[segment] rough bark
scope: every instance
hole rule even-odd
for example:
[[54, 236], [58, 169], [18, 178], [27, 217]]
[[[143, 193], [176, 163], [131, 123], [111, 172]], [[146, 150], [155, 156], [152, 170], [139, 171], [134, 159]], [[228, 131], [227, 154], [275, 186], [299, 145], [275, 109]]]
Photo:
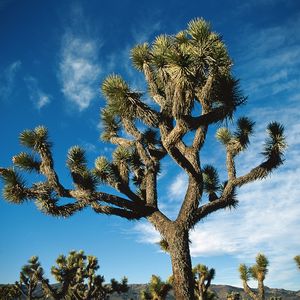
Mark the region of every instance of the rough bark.
[[179, 229], [174, 226], [174, 227], [168, 231], [170, 236], [167, 240], [169, 244], [169, 250], [171, 258], [173, 275], [173, 287], [176, 300], [194, 300], [194, 285], [191, 260], [189, 246], [189, 236], [187, 231]]

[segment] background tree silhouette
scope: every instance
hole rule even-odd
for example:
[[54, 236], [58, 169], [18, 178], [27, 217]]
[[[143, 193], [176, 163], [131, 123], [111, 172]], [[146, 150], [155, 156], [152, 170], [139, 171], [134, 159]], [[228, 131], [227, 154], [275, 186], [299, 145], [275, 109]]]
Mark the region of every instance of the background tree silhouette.
[[240, 293], [231, 291], [231, 292], [228, 293], [226, 297], [227, 300], [240, 300], [241, 298]]
[[20, 273], [20, 277], [19, 281], [16, 282], [15, 285], [19, 290], [21, 294], [29, 300], [38, 299], [42, 299], [42, 296], [38, 296], [36, 293], [38, 284], [39, 283], [39, 279], [43, 274], [43, 270], [40, 264], [39, 259], [37, 256], [33, 256], [28, 260], [28, 264], [24, 265]]
[[[220, 35], [212, 31], [210, 25], [202, 19], [195, 19], [190, 22], [185, 30], [179, 32], [175, 35], [159, 35], [152, 44], [141, 44], [132, 49], [131, 58], [134, 66], [143, 73], [148, 86], [148, 91], [153, 103], [149, 106], [143, 99], [143, 93], [134, 90], [118, 75], [110, 75], [103, 82], [102, 91], [106, 99], [106, 106], [102, 111], [103, 134], [102, 139], [117, 146], [111, 162], [102, 156], [97, 158], [93, 169], [88, 168], [84, 150], [77, 146], [71, 148], [68, 153], [67, 163], [74, 185], [71, 189], [63, 186], [54, 168], [51, 145], [46, 128], [38, 127], [32, 130], [25, 130], [20, 136], [20, 143], [30, 149], [31, 153], [23, 152], [13, 157], [14, 168], [0, 168], [0, 173], [4, 183], [3, 196], [9, 201], [20, 205], [26, 200], [34, 200], [40, 210], [50, 215], [67, 217], [89, 206], [97, 213], [118, 216], [132, 220], [146, 218], [159, 232], [168, 245], [174, 278], [175, 299], [194, 299], [194, 284], [189, 246], [189, 230], [208, 215], [220, 209], [237, 207], [236, 189], [252, 181], [265, 178], [276, 168], [282, 164], [285, 145], [283, 127], [274, 121], [267, 126], [268, 137], [263, 151], [264, 161], [245, 174], [237, 175], [235, 164], [236, 157], [247, 149], [254, 124], [247, 116], [237, 120], [235, 129], [231, 130], [227, 126], [217, 129], [216, 138], [225, 146], [227, 175], [221, 184], [216, 166], [205, 165], [200, 154], [206, 141], [209, 127], [214, 129], [213, 124], [232, 119], [237, 108], [246, 102], [231, 71], [232, 63]], [[173, 161], [188, 177], [187, 189], [177, 216], [173, 221], [158, 208], [157, 183], [161, 160], [168, 155]], [[38, 173], [44, 176], [45, 180], [28, 186], [17, 169]], [[108, 185], [120, 193], [112, 194], [101, 191], [101, 185]], [[62, 197], [70, 202], [59, 203]]]
[[[265, 298], [265, 292], [264, 283], [265, 277], [268, 272], [268, 268], [267, 268], [269, 264], [268, 259], [263, 254], [259, 253], [256, 258], [256, 264], [248, 268], [245, 264], [241, 264], [239, 267], [240, 277], [242, 280], [245, 293], [249, 295], [253, 300], [264, 300]], [[257, 293], [254, 292], [249, 286], [247, 282], [249, 281], [250, 277], [251, 277], [258, 282]]]
[[170, 283], [162, 281], [160, 277], [155, 275], [152, 275], [150, 282], [146, 290], [142, 290], [141, 293], [141, 299], [144, 300], [163, 300], [165, 299], [172, 288], [172, 286]]
[[20, 299], [21, 295], [22, 295], [19, 289], [16, 285], [12, 284], [6, 284], [0, 286], [0, 300], [5, 300]]
[[49, 280], [42, 277], [40, 279], [42, 283], [44, 294], [54, 299], [62, 299], [66, 297], [72, 299], [80, 300], [101, 299], [107, 299], [108, 296], [114, 292], [123, 293], [128, 291], [127, 278], [124, 277], [120, 283], [114, 279], [112, 279], [110, 284], [104, 284], [105, 280], [103, 276], [96, 273], [99, 268], [98, 261], [95, 256], [86, 256], [83, 251], [71, 251], [67, 257], [60, 255], [56, 261], [56, 266], [51, 267], [51, 272], [57, 282], [61, 284], [59, 289], [54, 288], [49, 284]]
[[199, 264], [193, 268], [193, 272], [195, 281], [195, 295], [196, 299], [201, 300], [205, 300], [214, 299], [216, 296], [213, 292], [209, 290], [210, 284], [211, 286], [211, 281], [213, 280], [215, 275], [215, 271], [212, 267], [210, 270], [207, 266], [200, 264]]

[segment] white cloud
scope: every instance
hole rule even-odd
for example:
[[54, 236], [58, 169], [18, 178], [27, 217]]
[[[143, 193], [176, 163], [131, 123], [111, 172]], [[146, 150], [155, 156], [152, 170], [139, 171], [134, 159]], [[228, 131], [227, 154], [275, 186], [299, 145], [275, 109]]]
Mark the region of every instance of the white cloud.
[[67, 99], [78, 107], [80, 111], [86, 109], [90, 104], [92, 100], [96, 97], [98, 90], [100, 67], [98, 60], [98, 46], [95, 40], [87, 38], [79, 37], [72, 33], [66, 33], [62, 40], [61, 60], [59, 66], [59, 75], [62, 85], [62, 91]]
[[177, 175], [175, 179], [170, 185], [169, 189], [170, 197], [177, 200], [182, 200], [186, 192], [188, 182], [187, 175], [183, 173], [181, 173]]
[[35, 107], [39, 110], [51, 102], [51, 96], [42, 91], [39, 86], [38, 83], [37, 79], [31, 76], [28, 76], [24, 79], [29, 92], [29, 96]]
[[16, 76], [21, 67], [21, 61], [18, 60], [9, 65], [0, 75], [0, 100], [7, 100], [13, 91], [14, 89]]
[[150, 223], [145, 223], [139, 222], [141, 223], [137, 223], [134, 227], [134, 231], [138, 233], [139, 235], [139, 237], [138, 241], [144, 243], [148, 243], [153, 244], [157, 243], [161, 240], [160, 235], [154, 228]]

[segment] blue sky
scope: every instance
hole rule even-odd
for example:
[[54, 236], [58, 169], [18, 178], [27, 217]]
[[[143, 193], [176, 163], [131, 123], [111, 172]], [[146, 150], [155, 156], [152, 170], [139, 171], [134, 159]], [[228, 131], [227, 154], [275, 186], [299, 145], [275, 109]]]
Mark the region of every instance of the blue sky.
[[[0, 42], [1, 46], [0, 67], [0, 167], [10, 166], [11, 157], [23, 150], [18, 143], [18, 135], [22, 130], [40, 125], [47, 126], [54, 145], [53, 149], [56, 169], [65, 185], [70, 184], [65, 162], [67, 150], [73, 145], [80, 145], [86, 148], [91, 166], [96, 156], [103, 155], [110, 157], [111, 145], [102, 143], [99, 139], [101, 128], [99, 113], [104, 103], [99, 87], [104, 78], [111, 72], [121, 74], [134, 88], [145, 90], [143, 79], [131, 66], [129, 51], [137, 43], [153, 40], [156, 35], [163, 33], [173, 34], [185, 27], [188, 21], [196, 17], [202, 17], [211, 22], [213, 29], [222, 35], [234, 62], [234, 73], [239, 78], [244, 92], [248, 97], [248, 103], [237, 115], [250, 115], [256, 123], [256, 133], [252, 139], [252, 145], [238, 162], [238, 172], [242, 174], [262, 161], [261, 152], [267, 123], [275, 120], [284, 123], [289, 147], [287, 151], [285, 165], [275, 172], [267, 180], [249, 185], [239, 191], [240, 206], [234, 211], [224, 210], [210, 216], [191, 232], [193, 264], [204, 263], [216, 269], [215, 283], [241, 286], [237, 268], [240, 263], [253, 263], [257, 252], [264, 252], [270, 259], [270, 271], [266, 281], [267, 286], [299, 290], [300, 274], [293, 261], [293, 257], [300, 253], [300, 190], [299, 185], [300, 165], [300, 4], [296, 1], [284, 0], [214, 1], [132, 1], [127, 0], [95, 1], [11, 1], [0, 0]], [[58, 219], [41, 214], [31, 202], [19, 206], [10, 204], [0, 199], [1, 236], [0, 253], [0, 283], [12, 282], [18, 279], [19, 270], [30, 256], [38, 254], [44, 268], [47, 272], [59, 254], [81, 249], [98, 257], [101, 265], [100, 271], [107, 279], [128, 276], [130, 284], [147, 282], [153, 273], [165, 279], [171, 274], [170, 258], [160, 251], [156, 243], [160, 238], [146, 221], [131, 222], [115, 217], [97, 215], [88, 209], [68, 219]], [[186, 178], [169, 160], [165, 160], [159, 182], [160, 208], [170, 216], [175, 216], [185, 190]], [[207, 162], [217, 165], [222, 175], [224, 152], [213, 140], [211, 131], [210, 144], [205, 147], [203, 156]]]

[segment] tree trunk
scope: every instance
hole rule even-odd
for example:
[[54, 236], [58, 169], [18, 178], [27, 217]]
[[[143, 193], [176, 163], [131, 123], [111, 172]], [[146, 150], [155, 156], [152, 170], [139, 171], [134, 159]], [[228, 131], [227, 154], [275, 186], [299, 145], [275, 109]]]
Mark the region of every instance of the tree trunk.
[[194, 283], [192, 271], [192, 267], [189, 246], [189, 238], [188, 231], [183, 230], [179, 230], [174, 226], [169, 232], [167, 240], [169, 245], [169, 251], [171, 258], [173, 274], [173, 287], [175, 295], [175, 300], [194, 300]]
[[258, 291], [259, 299], [261, 300], [265, 300], [264, 285], [264, 284], [262, 279], [258, 279]]

